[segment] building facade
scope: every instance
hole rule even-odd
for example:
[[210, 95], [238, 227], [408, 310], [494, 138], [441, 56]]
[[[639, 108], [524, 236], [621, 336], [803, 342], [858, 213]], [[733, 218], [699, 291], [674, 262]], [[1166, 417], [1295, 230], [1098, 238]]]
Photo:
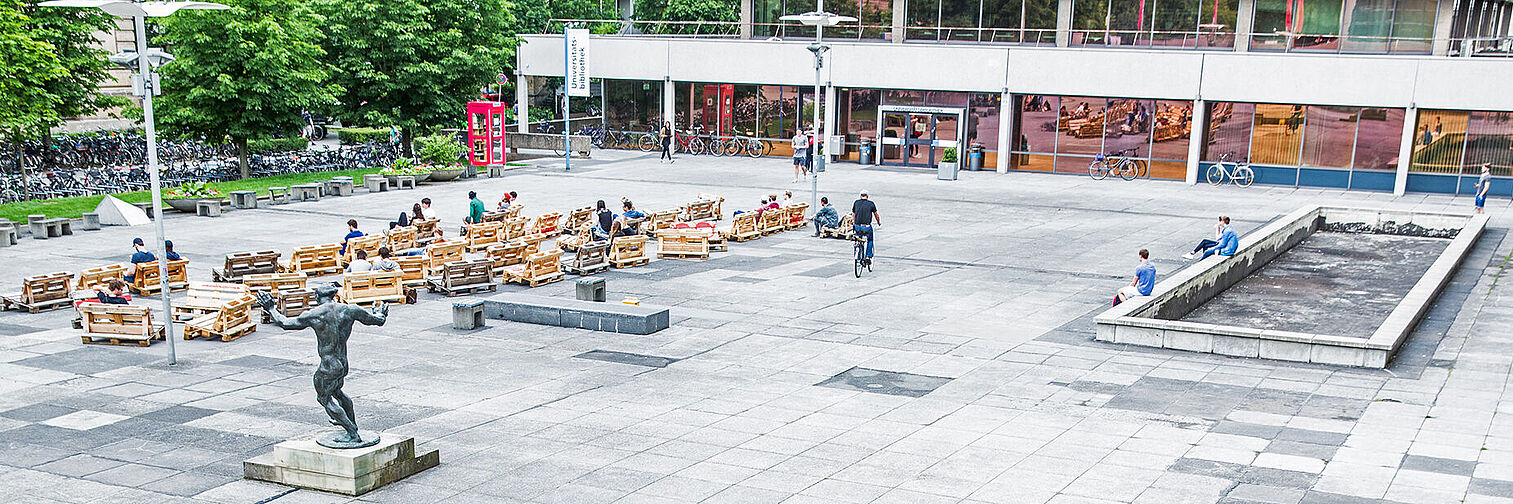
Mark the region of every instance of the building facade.
[[[826, 10], [859, 18], [856, 23], [825, 30], [826, 55], [818, 101], [814, 95], [813, 28], [779, 22], [777, 17], [815, 9], [814, 1], [743, 0], [741, 23], [699, 26], [699, 34], [646, 34], [669, 26], [625, 24], [620, 34], [593, 36], [591, 68], [596, 94], [572, 105], [573, 115], [598, 118], [609, 128], [644, 132], [669, 118], [678, 128], [770, 139], [785, 153], [787, 137], [809, 126], [817, 100], [825, 119], [827, 151], [835, 159], [857, 161], [861, 146], [871, 146], [874, 163], [926, 167], [938, 163], [945, 148], [981, 146], [988, 169], [1085, 174], [1095, 155], [1120, 152], [1148, 162], [1151, 177], [1195, 182], [1209, 165], [1226, 158], [1252, 163], [1258, 183], [1397, 192], [1469, 193], [1483, 163], [1493, 166], [1493, 193], [1513, 194], [1513, 95], [1506, 91], [1513, 77], [1508, 28], [1513, 11], [1508, 2], [1475, 0], [1059, 0], [853, 0], [826, 2]], [[561, 35], [525, 35], [518, 53], [517, 106], [552, 108], [564, 67]]]

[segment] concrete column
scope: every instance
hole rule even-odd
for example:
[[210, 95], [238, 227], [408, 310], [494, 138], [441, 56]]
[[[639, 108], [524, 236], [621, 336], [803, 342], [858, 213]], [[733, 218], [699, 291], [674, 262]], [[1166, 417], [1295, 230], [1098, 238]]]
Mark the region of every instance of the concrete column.
[[1015, 140], [1012, 135], [1015, 114], [1019, 111], [1014, 106], [1011, 93], [1006, 90], [1001, 93], [999, 117], [998, 145], [996, 161], [996, 169], [998, 173], [1007, 173], [1009, 168], [1009, 162], [1012, 157], [1011, 153], [1014, 147]]
[[671, 122], [675, 129], [680, 126], [674, 122], [676, 106], [675, 101], [675, 89], [671, 77], [664, 79], [663, 87], [662, 114], [664, 123]]
[[739, 10], [739, 38], [744, 39], [748, 39], [752, 38], [753, 32], [753, 0], [741, 0]]
[[907, 0], [892, 0], [891, 41], [894, 43], [903, 43], [905, 39], [905, 29]]
[[1394, 194], [1400, 196], [1405, 194], [1409, 170], [1414, 149], [1414, 145], [1417, 122], [1417, 108], [1411, 104], [1406, 110], [1396, 172], [1394, 188]]
[[1431, 54], [1435, 56], [1447, 56], [1450, 48], [1450, 38], [1452, 34], [1452, 25], [1457, 3], [1455, 0], [1440, 0], [1437, 11], [1437, 15], [1432, 35]]
[[1237, 20], [1234, 29], [1236, 33], [1235, 48], [1235, 52], [1247, 52], [1253, 30], [1253, 24], [1255, 5], [1255, 0], [1239, 0], [1237, 11]]
[[836, 116], [835, 109], [838, 102], [837, 96], [838, 92], [836, 87], [830, 83], [827, 83], [824, 91], [825, 93], [823, 105], [823, 118], [825, 125], [824, 130], [825, 152], [828, 160], [833, 160], [837, 158], [833, 153], [837, 152], [842, 144], [834, 144], [830, 143], [829, 139], [836, 134]]
[[517, 74], [516, 79], [516, 104], [515, 102], [517, 131], [524, 133], [529, 131], [528, 120], [529, 122], [529, 88], [527, 76], [521, 74]]
[[1200, 162], [1208, 131], [1207, 122], [1207, 101], [1199, 99], [1194, 101], [1193, 110], [1193, 117], [1190, 125], [1189, 144], [1189, 150], [1187, 156], [1187, 166], [1185, 182], [1190, 185], [1196, 184], [1199, 176]]
[[1073, 0], [1059, 0], [1058, 3], [1056, 33], [1056, 47], [1068, 47], [1070, 42], [1073, 11]]

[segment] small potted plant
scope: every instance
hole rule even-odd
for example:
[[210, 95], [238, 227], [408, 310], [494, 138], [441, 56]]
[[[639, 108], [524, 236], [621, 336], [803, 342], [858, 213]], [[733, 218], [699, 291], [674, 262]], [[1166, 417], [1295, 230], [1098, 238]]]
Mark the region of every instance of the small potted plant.
[[462, 175], [467, 167], [459, 162], [463, 153], [463, 147], [448, 135], [437, 135], [418, 139], [419, 145], [417, 155], [421, 162], [432, 166], [429, 180], [434, 182], [452, 180]]
[[164, 203], [181, 212], [196, 213], [197, 202], [209, 200], [220, 201], [224, 200], [223, 194], [211, 187], [208, 183], [196, 181], [189, 181], [178, 187], [164, 191]]
[[944, 148], [941, 159], [938, 166], [938, 180], [956, 180], [958, 167], [957, 164], [957, 149], [953, 147]]

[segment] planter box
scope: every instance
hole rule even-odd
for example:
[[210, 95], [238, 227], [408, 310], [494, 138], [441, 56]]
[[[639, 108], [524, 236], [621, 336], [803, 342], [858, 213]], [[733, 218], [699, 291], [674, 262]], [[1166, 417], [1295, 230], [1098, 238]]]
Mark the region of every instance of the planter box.
[[432, 182], [440, 182], [453, 180], [461, 176], [464, 172], [466, 168], [457, 168], [453, 169], [438, 169], [430, 172], [428, 180]]
[[198, 201], [227, 201], [223, 198], [217, 197], [215, 198], [167, 198], [163, 199], [164, 204], [168, 205], [177, 211], [189, 213], [196, 213]]

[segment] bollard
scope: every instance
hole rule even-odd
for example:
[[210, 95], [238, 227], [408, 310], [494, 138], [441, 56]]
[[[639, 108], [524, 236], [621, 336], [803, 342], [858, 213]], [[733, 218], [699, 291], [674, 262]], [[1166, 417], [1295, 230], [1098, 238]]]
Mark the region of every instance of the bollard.
[[606, 293], [606, 283], [604, 279], [600, 278], [578, 280], [576, 284], [576, 297], [578, 300], [599, 302], [605, 302], [607, 298]]
[[453, 328], [460, 330], [471, 330], [480, 328], [484, 326], [484, 303], [481, 299], [476, 301], [460, 302], [453, 303]]

